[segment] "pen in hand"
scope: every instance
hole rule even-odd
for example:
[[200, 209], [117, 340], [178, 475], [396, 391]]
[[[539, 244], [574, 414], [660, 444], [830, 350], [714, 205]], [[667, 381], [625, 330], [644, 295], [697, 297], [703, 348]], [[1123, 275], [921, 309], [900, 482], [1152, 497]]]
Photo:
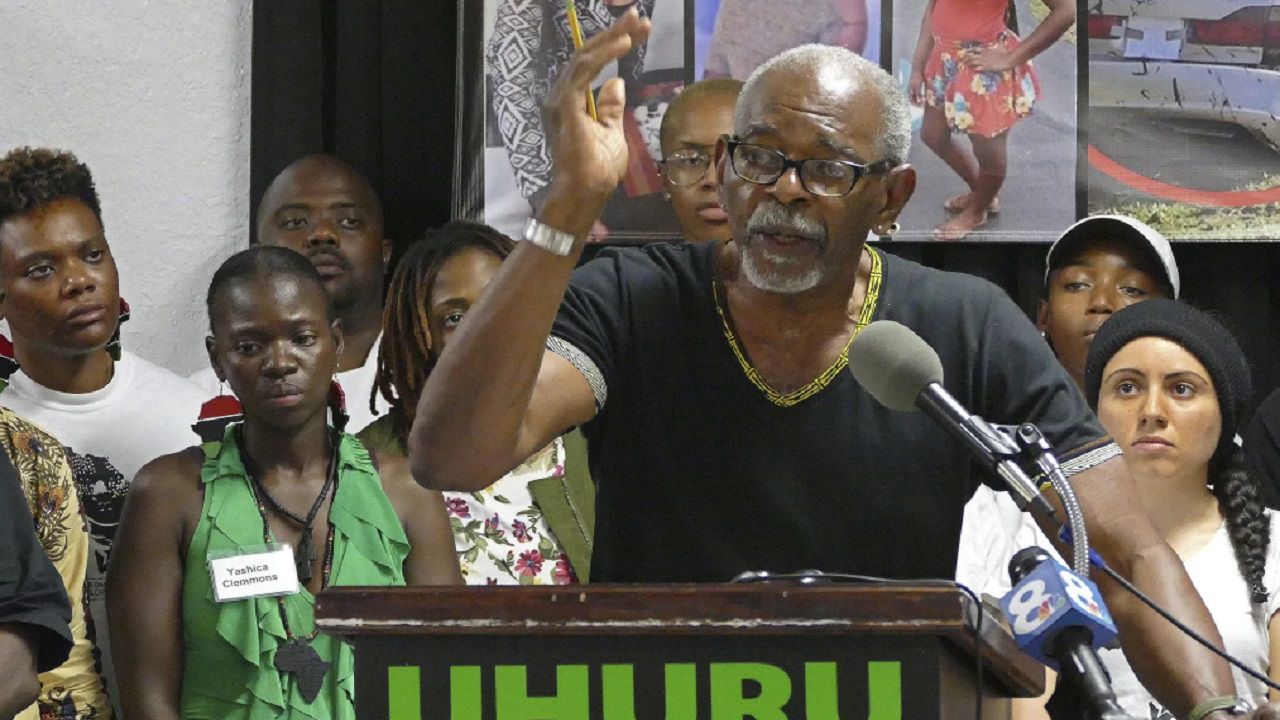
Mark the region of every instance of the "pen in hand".
[[[583, 38], [579, 21], [576, 10], [576, 4], [574, 0], [566, 0], [567, 10], [567, 17], [572, 39], [575, 50], [580, 49], [583, 44]], [[598, 121], [598, 116], [592, 91], [589, 87], [586, 93], [588, 110], [589, 114], [593, 120]]]

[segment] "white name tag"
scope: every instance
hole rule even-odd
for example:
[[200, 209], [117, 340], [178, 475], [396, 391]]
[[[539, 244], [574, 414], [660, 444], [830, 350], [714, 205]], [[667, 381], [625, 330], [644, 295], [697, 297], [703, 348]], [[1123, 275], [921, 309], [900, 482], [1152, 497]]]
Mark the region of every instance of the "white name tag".
[[250, 598], [286, 595], [298, 592], [299, 586], [292, 548], [286, 545], [279, 545], [262, 551], [221, 557], [209, 557], [208, 564], [216, 602], [224, 602]]

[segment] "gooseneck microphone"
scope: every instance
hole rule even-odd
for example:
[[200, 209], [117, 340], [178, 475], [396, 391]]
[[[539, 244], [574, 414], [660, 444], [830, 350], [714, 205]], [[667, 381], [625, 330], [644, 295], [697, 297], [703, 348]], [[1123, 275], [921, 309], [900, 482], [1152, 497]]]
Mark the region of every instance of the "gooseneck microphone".
[[942, 386], [944, 374], [941, 362], [936, 352], [910, 328], [892, 321], [876, 321], [865, 327], [850, 346], [848, 366], [860, 385], [879, 402], [892, 410], [907, 411], [922, 410], [966, 446], [992, 472], [1004, 480], [1020, 508], [1041, 517], [1054, 518], [1054, 511], [1016, 460], [1020, 449], [1014, 441], [1000, 433], [980, 417], [969, 412]]
[[1115, 637], [1116, 629], [1096, 586], [1055, 561], [1044, 549], [1033, 546], [1018, 551], [1009, 562], [1009, 575], [1014, 585], [1001, 602], [1016, 640], [1023, 651], [1059, 671], [1059, 686], [1086, 701], [1088, 711], [1084, 717], [1102, 720], [1130, 720], [1116, 699], [1109, 678], [1095, 650]]

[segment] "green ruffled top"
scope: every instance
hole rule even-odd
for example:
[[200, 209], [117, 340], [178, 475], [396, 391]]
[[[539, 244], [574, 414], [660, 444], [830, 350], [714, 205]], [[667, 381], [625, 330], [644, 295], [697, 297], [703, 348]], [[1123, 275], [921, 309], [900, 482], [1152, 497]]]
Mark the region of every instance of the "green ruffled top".
[[[262, 522], [234, 436], [234, 425], [227, 428], [222, 441], [206, 444], [201, 477], [205, 488], [201, 515], [187, 554], [183, 590], [184, 671], [180, 709], [184, 718], [355, 720], [353, 648], [336, 637], [320, 634], [310, 643], [330, 666], [318, 696], [311, 704], [304, 701], [293, 676], [275, 669], [275, 652], [286, 640], [277, 598], [256, 598], [216, 604], [206, 564], [209, 552], [244, 549], [263, 545]], [[351, 435], [342, 434], [339, 449], [339, 477], [328, 520], [336, 528], [330, 586], [404, 586], [403, 563], [411, 547], [364, 446]], [[314, 629], [314, 597], [304, 586], [298, 594], [284, 598], [290, 626], [296, 636], [305, 637]]]

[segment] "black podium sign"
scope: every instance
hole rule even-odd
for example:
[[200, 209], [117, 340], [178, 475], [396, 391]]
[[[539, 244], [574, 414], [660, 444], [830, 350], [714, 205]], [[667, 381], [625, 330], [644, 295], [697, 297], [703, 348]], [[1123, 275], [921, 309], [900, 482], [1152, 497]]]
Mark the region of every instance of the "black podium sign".
[[[910, 614], [922, 611], [919, 595], [866, 595], [876, 589], [681, 586], [677, 589], [596, 587], [575, 591], [535, 589], [409, 590], [343, 590], [321, 597], [321, 627], [347, 634], [356, 648], [358, 717], [397, 720], [764, 720], [890, 720], [930, 718], [973, 718], [978, 692], [984, 693], [984, 717], [1007, 717], [1007, 696], [1039, 693], [1039, 669], [1024, 657], [1012, 656], [993, 620], [981, 642], [962, 614], [977, 615], [955, 590], [930, 598], [936, 610], [945, 606], [951, 622]], [[986, 681], [979, 685], [975, 649], [984, 657]]]

